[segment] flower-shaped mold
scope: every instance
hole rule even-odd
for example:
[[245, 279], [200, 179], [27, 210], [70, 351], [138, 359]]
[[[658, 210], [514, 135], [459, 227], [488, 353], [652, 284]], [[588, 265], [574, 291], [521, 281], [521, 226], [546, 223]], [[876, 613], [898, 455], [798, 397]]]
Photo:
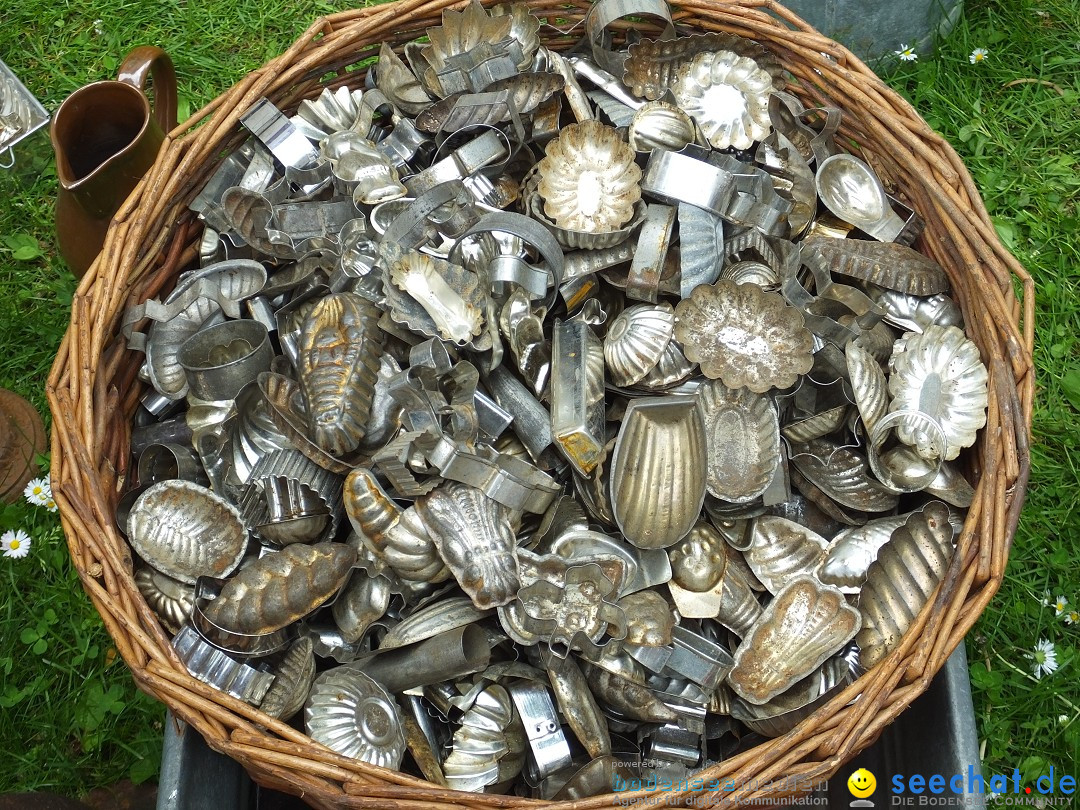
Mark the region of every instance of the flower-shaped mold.
[[703, 52], [678, 69], [672, 90], [681, 107], [695, 120], [712, 146], [717, 149], [729, 148], [747, 149], [768, 135], [771, 130], [768, 102], [774, 87], [771, 76], [752, 59], [738, 56], [734, 51]]
[[309, 694], [316, 672], [316, 664], [312, 638], [304, 637], [295, 642], [276, 667], [274, 682], [260, 705], [260, 709], [271, 716], [282, 719], [289, 719], [303, 708]]
[[312, 739], [343, 755], [379, 766], [394, 769], [399, 768], [406, 748], [400, 709], [385, 689], [357, 668], [341, 666], [322, 673], [315, 680], [305, 708], [305, 728]]
[[604, 353], [607, 369], [613, 383], [620, 387], [626, 387], [637, 383], [656, 367], [671, 341], [675, 323], [674, 308], [665, 302], [659, 305], [637, 305], [626, 308], [613, 321], [604, 340]]
[[616, 130], [594, 119], [567, 126], [546, 148], [546, 156], [539, 163], [539, 192], [544, 202], [544, 212], [557, 226], [572, 230], [596, 233], [617, 230], [632, 219], [635, 205], [641, 196], [640, 181], [642, 174], [635, 162], [635, 151], [620, 137]]
[[728, 676], [728, 682], [737, 694], [751, 704], [762, 705], [779, 695], [815, 670], [829, 657], [840, 650], [860, 630], [861, 618], [859, 611], [847, 604], [844, 596], [838, 589], [823, 585], [808, 575], [795, 579], [771, 601], [753, 628], [734, 653], [735, 665]]
[[541, 23], [539, 18], [532, 14], [527, 4], [520, 2], [500, 4], [491, 8], [489, 12], [492, 18], [510, 16], [511, 24], [509, 34], [521, 46], [522, 58], [517, 64], [519, 70], [526, 70], [532, 63], [540, 47], [540, 41], [539, 32]]
[[805, 326], [802, 313], [784, 302], [779, 294], [765, 292], [754, 284], [738, 284], [722, 279], [712, 286], [700, 285], [677, 305], [675, 338], [680, 342], [687, 359], [699, 363], [705, 376], [711, 379], [720, 379], [731, 389], [746, 387], [756, 393], [764, 393], [772, 388], [787, 388], [794, 384], [799, 376], [810, 371], [813, 364], [813, 336]]
[[[955, 460], [961, 449], [973, 445], [978, 430], [985, 425], [988, 400], [988, 374], [977, 347], [958, 327], [929, 325], [921, 335], [908, 333], [896, 343], [890, 364], [889, 391], [892, 396], [891, 411], [920, 411], [939, 423], [946, 437], [945, 460]], [[900, 440], [916, 448], [920, 455], [928, 459], [937, 456], [930, 434], [919, 430], [912, 424], [901, 422], [897, 430]]]

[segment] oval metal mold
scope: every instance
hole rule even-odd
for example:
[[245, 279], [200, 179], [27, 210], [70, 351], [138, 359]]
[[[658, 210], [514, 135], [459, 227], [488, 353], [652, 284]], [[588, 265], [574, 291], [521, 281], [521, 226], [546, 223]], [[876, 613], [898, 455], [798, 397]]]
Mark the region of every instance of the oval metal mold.
[[139, 556], [163, 573], [182, 582], [193, 585], [199, 576], [224, 577], [233, 572], [240, 563], [248, 545], [248, 535], [237, 508], [206, 488], [190, 482], [177, 479], [157, 483], [142, 493], [129, 512], [127, 526], [128, 539]]
[[745, 389], [733, 390], [716, 380], [706, 382], [699, 387], [698, 394], [704, 421], [707, 452], [707, 487], [710, 494], [730, 503], [747, 503], [757, 498], [767, 489], [773, 478], [780, 460], [780, 435], [778, 414], [770, 398]]
[[800, 445], [792, 448], [791, 463], [811, 482], [842, 506], [866, 512], [884, 512], [896, 508], [898, 501], [897, 495], [869, 476], [868, 464], [865, 458], [847, 447], [842, 447], [823, 440], [816, 440], [805, 445]]

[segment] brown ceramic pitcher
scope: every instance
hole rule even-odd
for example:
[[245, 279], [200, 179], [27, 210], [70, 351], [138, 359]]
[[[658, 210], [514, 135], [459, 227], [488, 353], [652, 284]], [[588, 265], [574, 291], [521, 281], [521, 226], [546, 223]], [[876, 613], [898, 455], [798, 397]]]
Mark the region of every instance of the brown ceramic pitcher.
[[[133, 49], [120, 66], [118, 80], [96, 82], [79, 89], [65, 100], [52, 119], [51, 138], [55, 153], [59, 185], [56, 210], [56, 229], [61, 254], [76, 276], [83, 276], [99, 253], [112, 218], [135, 186], [153, 164], [166, 133], [176, 126], [177, 97], [175, 73], [170, 57], [158, 47], [144, 46]], [[155, 99], [153, 111], [145, 93], [146, 80], [152, 77]]]

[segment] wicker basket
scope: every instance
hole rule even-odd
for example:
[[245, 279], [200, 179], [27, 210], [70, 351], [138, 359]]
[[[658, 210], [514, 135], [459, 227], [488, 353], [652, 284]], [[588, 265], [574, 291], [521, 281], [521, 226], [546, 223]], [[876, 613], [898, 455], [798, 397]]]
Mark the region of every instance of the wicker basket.
[[[384, 770], [335, 754], [293, 728], [191, 678], [170, 648], [169, 639], [135, 587], [130, 550], [113, 523], [118, 490], [129, 463], [130, 424], [144, 386], [135, 377], [143, 356], [127, 350], [118, 334], [123, 308], [169, 290], [179, 272], [194, 265], [200, 229], [187, 207], [223, 155], [241, 141], [238, 116], [263, 95], [287, 111], [320, 91], [323, 83], [360, 83], [362, 74], [344, 68], [375, 56], [382, 40], [401, 45], [438, 23], [450, 0], [402, 1], [321, 18], [284, 54], [252, 73], [172, 133], [152, 170], [115, 217], [102, 253], [84, 279], [73, 301], [72, 321], [49, 379], [48, 394], [53, 415], [52, 482], [71, 552], [82, 581], [141, 689], [157, 697], [204, 736], [210, 745], [239, 761], [260, 784], [303, 796], [313, 806], [419, 808], [544, 806], [523, 798], [456, 793], [404, 774]], [[772, 0], [729, 3], [671, 0], [675, 23], [705, 31], [726, 31], [756, 39], [774, 51], [797, 79], [791, 89], [809, 105], [834, 104], [844, 109], [842, 139], [876, 169], [884, 182], [928, 222], [920, 247], [946, 268], [972, 336], [991, 372], [988, 425], [966, 458], [978, 487], [945, 582], [906, 635], [900, 649], [792, 731], [714, 767], [706, 776], [735, 782], [736, 791], [723, 797], [743, 801], [767, 794], [750, 786], [781, 778], [824, 779], [873, 740], [926, 686], [999, 588], [1024, 495], [1029, 469], [1028, 441], [1034, 392], [1032, 280], [1000, 243], [971, 178], [950, 146], [846, 49], [820, 35]], [[546, 43], [558, 49], [572, 44], [588, 6], [583, 0], [528, 0], [537, 14], [552, 16], [542, 30]], [[613, 807], [616, 796], [607, 795], [566, 807]]]

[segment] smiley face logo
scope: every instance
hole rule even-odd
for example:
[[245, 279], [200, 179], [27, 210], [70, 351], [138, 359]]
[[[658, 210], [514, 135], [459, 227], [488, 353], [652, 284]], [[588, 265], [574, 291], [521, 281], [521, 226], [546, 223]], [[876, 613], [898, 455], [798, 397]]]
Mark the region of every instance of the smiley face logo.
[[861, 768], [850, 775], [847, 783], [850, 793], [857, 798], [866, 798], [872, 795], [876, 789], [876, 779], [873, 773], [865, 768]]

